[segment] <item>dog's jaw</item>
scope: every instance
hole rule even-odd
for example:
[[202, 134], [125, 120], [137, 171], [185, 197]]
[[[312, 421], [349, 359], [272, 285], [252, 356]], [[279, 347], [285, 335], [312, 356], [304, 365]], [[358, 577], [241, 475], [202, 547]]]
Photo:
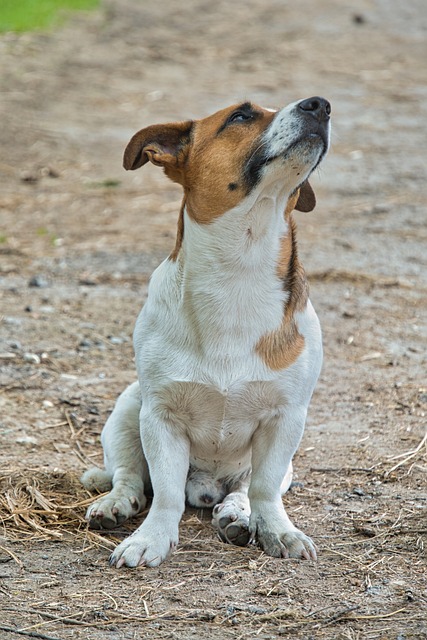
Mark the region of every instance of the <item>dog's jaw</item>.
[[256, 153], [251, 154], [245, 170], [248, 184], [252, 189], [262, 182], [286, 185], [290, 193], [304, 182], [320, 163], [328, 151], [330, 142], [330, 119], [325, 107], [323, 112], [316, 117], [300, 108], [301, 102], [294, 102], [276, 113], [274, 118], [264, 133], [257, 147]]

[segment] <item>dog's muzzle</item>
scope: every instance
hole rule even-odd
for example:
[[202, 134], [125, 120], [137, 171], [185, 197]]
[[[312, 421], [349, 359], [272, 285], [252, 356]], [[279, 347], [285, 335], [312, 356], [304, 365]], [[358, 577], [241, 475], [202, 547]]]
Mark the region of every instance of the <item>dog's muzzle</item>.
[[331, 110], [331, 104], [324, 98], [315, 96], [301, 101], [297, 105], [298, 112], [304, 119], [304, 128], [307, 135], [320, 136], [327, 148], [329, 144], [329, 125]]

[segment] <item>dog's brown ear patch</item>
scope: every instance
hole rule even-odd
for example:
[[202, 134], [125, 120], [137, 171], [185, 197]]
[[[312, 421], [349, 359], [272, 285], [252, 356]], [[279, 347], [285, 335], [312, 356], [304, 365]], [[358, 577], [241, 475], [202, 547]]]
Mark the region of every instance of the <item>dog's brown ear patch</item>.
[[308, 212], [312, 211], [315, 207], [316, 203], [316, 198], [313, 190], [307, 179], [300, 187], [300, 190], [298, 200], [295, 206], [295, 209], [304, 212]]
[[190, 135], [193, 123], [192, 121], [182, 122], [167, 124], [152, 125], [137, 132], [131, 139], [124, 152], [123, 165], [126, 170], [134, 170], [140, 168], [149, 161], [156, 165], [165, 167], [172, 166], [177, 166], [180, 162], [182, 152], [190, 140]]

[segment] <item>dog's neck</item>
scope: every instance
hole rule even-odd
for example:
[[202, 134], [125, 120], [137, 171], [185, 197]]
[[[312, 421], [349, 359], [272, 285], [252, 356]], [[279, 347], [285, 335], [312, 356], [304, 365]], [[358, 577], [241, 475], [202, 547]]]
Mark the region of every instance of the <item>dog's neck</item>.
[[277, 329], [283, 319], [285, 311], [302, 289], [301, 280], [305, 280], [297, 259], [293, 223], [289, 216], [284, 216], [287, 194], [258, 197], [249, 205], [235, 207], [209, 224], [199, 224], [189, 216], [184, 203], [178, 228], [177, 246], [170, 259], [175, 261], [179, 277], [183, 308], [189, 320], [197, 330], [201, 342], [215, 344], [214, 336], [228, 343], [227, 351], [233, 350], [233, 345], [242, 354], [242, 342], [251, 347], [264, 335]]

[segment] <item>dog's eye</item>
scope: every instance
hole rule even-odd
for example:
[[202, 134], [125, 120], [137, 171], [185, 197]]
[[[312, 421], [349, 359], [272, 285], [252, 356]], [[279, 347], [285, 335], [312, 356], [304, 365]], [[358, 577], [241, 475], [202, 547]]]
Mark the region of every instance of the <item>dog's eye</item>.
[[228, 120], [228, 123], [234, 123], [245, 122], [252, 119], [253, 118], [253, 114], [246, 112], [241, 111], [237, 111], [230, 116]]
[[217, 133], [218, 135], [222, 133], [229, 125], [250, 123], [257, 119], [257, 118], [261, 117], [261, 113], [254, 109], [250, 103], [243, 103], [232, 112], [226, 119], [222, 125], [219, 129]]

